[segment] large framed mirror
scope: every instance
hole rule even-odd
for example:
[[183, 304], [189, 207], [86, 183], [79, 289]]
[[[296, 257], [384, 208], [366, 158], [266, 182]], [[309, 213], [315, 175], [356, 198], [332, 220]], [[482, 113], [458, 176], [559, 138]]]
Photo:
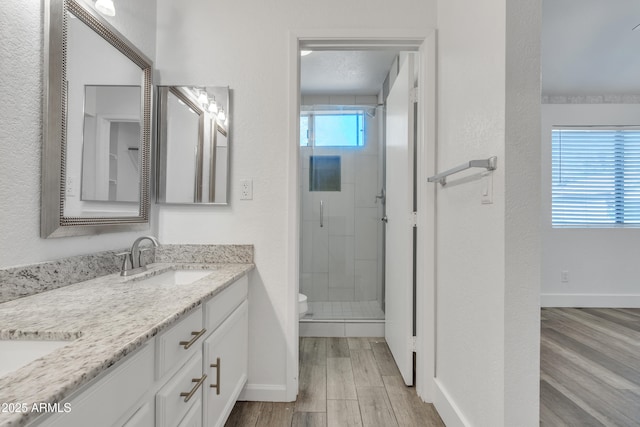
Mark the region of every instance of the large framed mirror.
[[230, 116], [229, 111], [229, 87], [183, 85], [181, 86], [158, 86], [158, 174], [157, 203], [172, 204], [228, 205], [229, 167], [230, 150], [229, 133]]
[[41, 236], [45, 238], [147, 229], [149, 224], [152, 91], [152, 62], [138, 49], [94, 11], [79, 1], [71, 0], [45, 0], [45, 67], [44, 138], [42, 163]]

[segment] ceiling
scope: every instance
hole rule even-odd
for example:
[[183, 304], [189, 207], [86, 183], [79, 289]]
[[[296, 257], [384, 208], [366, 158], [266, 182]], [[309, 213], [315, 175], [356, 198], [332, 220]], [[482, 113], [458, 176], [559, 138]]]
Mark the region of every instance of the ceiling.
[[315, 51], [308, 55], [301, 57], [301, 94], [306, 95], [315, 95], [328, 94], [339, 95], [343, 94], [356, 95], [377, 95], [381, 89], [382, 85], [394, 59], [398, 52], [393, 50], [375, 51], [346, 51]]
[[[597, 95], [640, 94], [640, 27], [632, 30], [640, 21], [640, 0], [542, 0], [541, 55], [542, 91], [544, 95]], [[301, 93], [305, 95], [328, 94], [372, 95], [377, 94], [398, 51], [344, 51], [317, 51], [301, 58]]]
[[543, 0], [541, 50], [542, 90], [545, 95], [561, 94], [566, 95], [575, 95], [640, 94], [640, 28], [631, 30], [640, 23], [640, 0]]

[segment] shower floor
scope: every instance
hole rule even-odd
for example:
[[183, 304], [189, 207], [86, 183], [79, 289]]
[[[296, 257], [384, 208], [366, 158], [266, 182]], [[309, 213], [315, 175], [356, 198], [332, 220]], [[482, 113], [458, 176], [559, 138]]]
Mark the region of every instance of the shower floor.
[[309, 310], [302, 320], [384, 320], [385, 315], [377, 301], [353, 301], [349, 302], [331, 301], [315, 301], [308, 303]]

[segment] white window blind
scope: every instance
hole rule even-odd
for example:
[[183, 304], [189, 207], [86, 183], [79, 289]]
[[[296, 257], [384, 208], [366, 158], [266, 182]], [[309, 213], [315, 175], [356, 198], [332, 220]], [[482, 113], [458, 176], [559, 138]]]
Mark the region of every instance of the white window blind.
[[640, 226], [640, 128], [636, 127], [614, 128], [556, 128], [552, 130], [552, 227], [597, 227]]

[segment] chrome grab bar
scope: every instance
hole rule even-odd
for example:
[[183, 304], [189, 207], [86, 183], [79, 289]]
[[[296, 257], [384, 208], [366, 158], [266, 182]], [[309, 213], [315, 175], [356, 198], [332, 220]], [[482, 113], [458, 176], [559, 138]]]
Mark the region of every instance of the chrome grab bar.
[[439, 182], [442, 186], [446, 185], [446, 177], [453, 174], [466, 170], [470, 168], [484, 168], [488, 171], [494, 171], [497, 167], [497, 158], [498, 157], [494, 156], [487, 159], [476, 160], [472, 160], [459, 166], [450, 169], [430, 177], [426, 180], [429, 182]]
[[320, 226], [322, 229], [323, 225], [323, 202], [324, 201], [320, 200]]

